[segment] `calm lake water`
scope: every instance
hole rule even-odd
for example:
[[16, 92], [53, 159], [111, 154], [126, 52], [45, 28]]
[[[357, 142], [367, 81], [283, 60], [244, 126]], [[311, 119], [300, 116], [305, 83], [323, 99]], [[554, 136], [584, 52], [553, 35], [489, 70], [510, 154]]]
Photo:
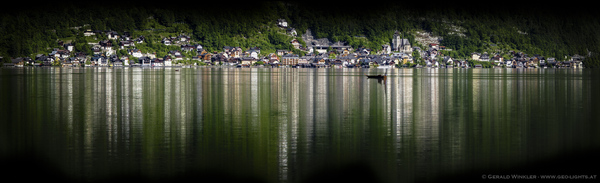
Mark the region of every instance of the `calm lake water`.
[[[27, 177], [54, 176], [75, 181], [152, 180], [196, 179], [249, 180], [263, 182], [297, 182], [357, 180], [388, 182], [437, 181], [458, 175], [481, 181], [481, 174], [505, 174], [516, 168], [522, 173], [532, 164], [537, 168], [548, 164], [538, 164], [562, 159], [570, 153], [587, 152], [600, 146], [600, 71], [590, 69], [408, 69], [339, 69], [247, 68], [77, 68], [0, 68], [0, 154], [11, 174]], [[564, 167], [566, 173], [551, 167], [538, 173], [585, 174], [591, 172], [568, 172], [574, 167]], [[365, 74], [384, 74], [389, 75], [385, 81], [366, 79]], [[572, 165], [585, 164], [586, 157], [578, 157]]]

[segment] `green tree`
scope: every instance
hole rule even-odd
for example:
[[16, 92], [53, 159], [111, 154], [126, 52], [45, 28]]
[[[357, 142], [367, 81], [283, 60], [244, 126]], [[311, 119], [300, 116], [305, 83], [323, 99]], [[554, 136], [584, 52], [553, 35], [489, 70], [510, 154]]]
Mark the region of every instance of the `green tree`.
[[416, 50], [412, 52], [413, 61], [416, 63], [422, 61], [419, 51], [416, 51]]

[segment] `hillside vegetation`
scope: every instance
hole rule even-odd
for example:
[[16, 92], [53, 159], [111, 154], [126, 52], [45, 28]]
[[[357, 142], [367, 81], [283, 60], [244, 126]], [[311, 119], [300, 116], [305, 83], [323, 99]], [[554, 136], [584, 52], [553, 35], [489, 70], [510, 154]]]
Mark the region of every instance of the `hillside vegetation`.
[[[127, 31], [137, 35], [146, 35], [156, 44], [163, 36], [187, 34], [209, 51], [221, 51], [224, 46], [237, 46], [247, 49], [251, 47], [259, 47], [266, 53], [271, 53], [278, 49], [292, 50], [291, 37], [284, 35], [285, 31], [275, 26], [276, 20], [280, 18], [286, 19], [291, 27], [295, 28], [300, 36], [307, 29], [311, 29], [316, 38], [328, 38], [332, 41], [343, 41], [355, 48], [365, 47], [380, 51], [382, 44], [389, 44], [395, 31], [403, 32], [408, 39], [414, 39], [414, 30], [424, 30], [442, 38], [441, 45], [454, 50], [448, 54], [457, 58], [466, 58], [473, 52], [483, 52], [504, 54], [511, 50], [523, 52], [532, 55], [537, 54], [547, 57], [554, 57], [558, 60], [567, 60], [571, 56], [577, 54], [591, 58], [583, 61], [589, 67], [598, 67], [600, 63], [595, 59], [600, 50], [600, 23], [596, 18], [600, 13], [581, 8], [532, 6], [525, 7], [513, 5], [502, 8], [479, 6], [475, 8], [460, 5], [450, 6], [424, 6], [417, 3], [411, 4], [367, 5], [359, 4], [342, 6], [335, 4], [318, 4], [318, 2], [246, 2], [229, 4], [218, 3], [198, 4], [191, 6], [177, 4], [157, 5], [121, 4], [110, 5], [72, 4], [50, 8], [41, 6], [24, 9], [14, 9], [2, 12], [0, 23], [0, 56], [9, 57], [30, 56], [41, 53], [48, 53], [49, 49], [58, 47], [57, 40], [66, 38], [70, 41], [74, 41], [79, 51], [85, 51], [86, 46], [78, 45], [85, 42], [81, 34], [85, 29], [100, 30]], [[85, 26], [79, 29], [73, 27]]]

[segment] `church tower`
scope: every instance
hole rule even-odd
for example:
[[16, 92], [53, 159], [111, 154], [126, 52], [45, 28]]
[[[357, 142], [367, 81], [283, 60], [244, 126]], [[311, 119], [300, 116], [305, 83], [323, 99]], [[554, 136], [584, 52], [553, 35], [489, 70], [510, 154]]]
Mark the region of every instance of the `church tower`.
[[397, 31], [396, 31], [393, 36], [392, 43], [392, 51], [399, 51], [401, 47], [402, 41], [400, 33]]

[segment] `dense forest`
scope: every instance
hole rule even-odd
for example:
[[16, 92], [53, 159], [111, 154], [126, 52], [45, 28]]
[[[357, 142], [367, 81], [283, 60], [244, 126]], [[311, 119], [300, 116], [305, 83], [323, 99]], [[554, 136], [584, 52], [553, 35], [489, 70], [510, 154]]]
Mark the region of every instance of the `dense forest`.
[[[221, 51], [224, 46], [237, 46], [247, 49], [251, 47], [259, 47], [266, 52], [273, 52], [277, 49], [291, 49], [290, 38], [281, 33], [286, 33], [274, 25], [278, 18], [286, 19], [289, 25], [297, 30], [299, 36], [310, 28], [316, 38], [328, 38], [332, 41], [343, 41], [355, 48], [363, 47], [379, 50], [382, 44], [390, 44], [394, 31], [400, 31], [410, 39], [414, 30], [425, 30], [443, 38], [441, 44], [453, 50], [449, 55], [458, 58], [468, 58], [472, 52], [505, 53], [511, 50], [564, 60], [576, 54], [588, 57], [583, 63], [589, 67], [599, 67], [600, 63], [597, 55], [600, 51], [600, 23], [597, 18], [600, 13], [584, 7], [593, 7], [585, 4], [552, 6], [530, 5], [507, 2], [500, 6], [457, 4], [451, 6], [420, 2], [404, 3], [354, 3], [346, 4], [330, 3], [324, 4], [317, 1], [300, 2], [256, 1], [230, 3], [201, 3], [189, 4], [170, 2], [155, 4], [127, 3], [84, 3], [38, 4], [34, 6], [18, 5], [14, 8], [0, 12], [0, 56], [7, 57], [31, 56], [37, 54], [49, 52], [48, 48], [58, 48], [57, 40], [70, 38], [76, 47], [76, 51], [89, 52], [89, 45], [85, 45], [86, 39], [81, 35], [84, 29], [130, 32], [135, 36], [142, 35], [149, 37], [149, 42], [139, 46], [155, 50], [162, 36], [187, 34], [209, 51]], [[163, 54], [168, 48], [159, 51]], [[79, 29], [73, 27], [85, 26]]]

